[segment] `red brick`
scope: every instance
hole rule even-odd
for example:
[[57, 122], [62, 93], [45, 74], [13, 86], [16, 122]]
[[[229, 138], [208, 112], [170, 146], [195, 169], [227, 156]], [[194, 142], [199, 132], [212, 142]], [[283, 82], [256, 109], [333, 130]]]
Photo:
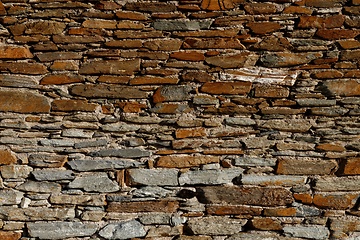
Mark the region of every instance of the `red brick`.
[[206, 209], [207, 214], [212, 215], [228, 215], [257, 216], [261, 215], [262, 211], [261, 207], [252, 206], [236, 205], [208, 205], [207, 204]]
[[201, 87], [200, 91], [206, 93], [213, 94], [240, 95], [244, 95], [250, 92], [252, 84], [251, 82], [208, 82], [210, 83], [206, 83]]
[[79, 111], [92, 112], [96, 110], [97, 104], [92, 103], [88, 103], [86, 100], [54, 100], [52, 103], [51, 109], [54, 111]]
[[163, 156], [159, 157], [156, 163], [157, 168], [158, 167], [175, 168], [185, 168], [194, 167], [211, 163], [219, 163], [220, 160], [219, 157], [211, 156], [178, 156], [174, 155], [176, 156]]
[[201, 8], [204, 10], [216, 11], [223, 10], [233, 9], [234, 7], [233, 1], [231, 0], [219, 0], [221, 1], [215, 0], [203, 0], [201, 4]]
[[322, 193], [320, 194], [315, 194], [313, 200], [313, 204], [318, 207], [320, 208], [331, 209], [338, 209], [338, 210], [351, 208], [355, 204], [354, 200], [359, 196], [357, 194], [341, 193], [342, 194], [330, 193]]
[[113, 202], [109, 203], [107, 210], [107, 212], [133, 213], [146, 212], [165, 212], [169, 213], [176, 212], [179, 207], [179, 203], [176, 201], [164, 200], [161, 200], [157, 201], [149, 201], [127, 202]]
[[263, 34], [271, 33], [276, 31], [280, 29], [281, 27], [282, 26], [278, 23], [274, 22], [252, 22], [254, 23], [250, 23], [246, 25], [251, 29], [253, 33], [262, 35]]
[[60, 75], [49, 75], [41, 79], [40, 84], [45, 85], [51, 85], [49, 84], [58, 85], [67, 84], [84, 82], [84, 78], [82, 76], [74, 75], [67, 75], [64, 74]]
[[0, 111], [7, 112], [7, 111], [11, 112], [24, 113], [48, 113], [50, 110], [50, 104], [48, 99], [42, 95], [33, 92], [28, 90], [26, 92], [11, 90], [0, 90]]
[[360, 31], [356, 30], [338, 29], [334, 30], [326, 29], [321, 29], [316, 32], [316, 35], [324, 39], [329, 40], [347, 39], [351, 39], [356, 37], [356, 36], [360, 34]]
[[276, 219], [268, 218], [257, 218], [259, 217], [251, 219], [250, 224], [252, 228], [259, 230], [271, 231], [275, 231], [282, 230], [282, 226], [280, 221]]
[[298, 25], [299, 28], [338, 28], [342, 26], [344, 24], [345, 18], [343, 15], [335, 15], [328, 17], [324, 18], [315, 16], [302, 16], [300, 17], [300, 21]]
[[0, 150], [0, 165], [6, 165], [15, 164], [17, 161], [16, 157], [8, 150]]
[[177, 139], [188, 138], [197, 137], [201, 137], [206, 136], [206, 132], [204, 128], [192, 128], [190, 129], [178, 129], [175, 131], [175, 135]]
[[170, 58], [173, 58], [177, 60], [186, 61], [201, 61], [205, 60], [205, 58], [204, 54], [198, 52], [192, 51], [186, 51], [184, 52], [175, 52], [170, 54]]
[[360, 175], [360, 158], [351, 158], [344, 160], [341, 167], [340, 168], [340, 174], [345, 175]]
[[33, 58], [33, 54], [30, 52], [29, 48], [25, 47], [9, 46], [0, 46], [0, 59], [22, 59]]
[[4, 231], [0, 231], [0, 239], [3, 240], [19, 240], [21, 238], [21, 234], [20, 232]]

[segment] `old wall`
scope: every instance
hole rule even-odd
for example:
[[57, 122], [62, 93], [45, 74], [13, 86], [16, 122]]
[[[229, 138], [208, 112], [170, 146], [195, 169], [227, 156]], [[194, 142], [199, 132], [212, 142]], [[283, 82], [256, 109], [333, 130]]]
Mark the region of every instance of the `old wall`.
[[1, 0], [0, 5], [1, 24], [0, 33], [0, 173], [0, 239], [118, 239], [139, 238], [167, 240], [301, 239], [354, 239], [360, 235], [360, 215], [358, 200], [360, 189], [360, 120], [360, 68], [360, 0], [273, 0], [265, 1], [235, 0], [113, 1], [23, 0]]

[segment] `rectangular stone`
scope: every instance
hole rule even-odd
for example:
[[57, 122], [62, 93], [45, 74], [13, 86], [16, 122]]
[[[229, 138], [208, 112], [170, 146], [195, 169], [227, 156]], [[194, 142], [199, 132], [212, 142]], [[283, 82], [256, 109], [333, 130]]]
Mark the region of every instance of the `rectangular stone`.
[[68, 162], [68, 163], [71, 168], [72, 169], [76, 171], [85, 171], [104, 170], [109, 170], [118, 169], [131, 168], [140, 167], [138, 166], [142, 164], [139, 162], [130, 160], [114, 159], [101, 159], [97, 160], [73, 160]]
[[234, 164], [236, 166], [275, 166], [276, 164], [276, 159], [274, 158], [264, 158], [252, 156], [243, 156], [245, 157], [240, 157], [235, 159]]
[[326, 192], [348, 191], [359, 191], [360, 189], [360, 177], [356, 176], [351, 176], [347, 177], [322, 177], [316, 178], [315, 183], [314, 189], [317, 191]]
[[127, 99], [132, 99], [147, 98], [148, 95], [147, 92], [143, 91], [138, 88], [126, 86], [117, 85], [97, 84], [99, 85], [91, 84], [85, 84], [83, 85], [75, 85], [70, 88], [70, 93], [73, 95], [90, 98], [104, 98]]
[[32, 58], [33, 56], [29, 49], [30, 48], [24, 47], [13, 46], [7, 45], [2, 45], [4, 46], [0, 46], [0, 59], [23, 59]]
[[283, 228], [284, 234], [288, 237], [302, 238], [317, 239], [328, 239], [330, 232], [326, 226], [318, 225], [309, 225], [307, 226], [286, 226]]
[[54, 204], [65, 205], [70, 205], [91, 206], [104, 206], [106, 205], [106, 201], [105, 195], [101, 194], [85, 194], [77, 195], [57, 194], [52, 194], [50, 198], [50, 203]]
[[79, 53], [75, 52], [47, 52], [49, 53], [44, 53], [38, 54], [36, 55], [38, 59], [42, 62], [51, 62], [57, 60], [66, 60], [81, 59], [82, 57], [83, 56]]
[[3, 206], [0, 210], [1, 214], [5, 214], [7, 215], [6, 219], [10, 221], [48, 221], [65, 220], [75, 218], [75, 208], [65, 208], [67, 207], [55, 208], [34, 207], [22, 208], [9, 207], [3, 208]]
[[307, 178], [308, 177], [298, 176], [277, 175], [266, 175], [248, 174], [244, 174], [241, 178], [241, 182], [243, 185], [247, 185], [268, 186], [288, 186], [305, 185]]
[[212, 94], [217, 94], [236, 95], [244, 95], [246, 94], [250, 91], [252, 84], [251, 82], [208, 82], [210, 83], [206, 83], [200, 88], [201, 92]]
[[39, 167], [43, 167], [54, 168], [63, 167], [64, 165], [67, 161], [67, 156], [51, 154], [31, 154], [29, 157], [29, 164], [30, 166]]
[[165, 20], [167, 21], [161, 20], [157, 20], [153, 22], [153, 26], [156, 30], [167, 31], [179, 31], [194, 30], [198, 30], [209, 29], [212, 22], [211, 20], [203, 20], [197, 21], [193, 20], [189, 21], [179, 20]]
[[27, 223], [28, 232], [30, 236], [42, 239], [61, 239], [73, 237], [89, 237], [93, 235], [98, 229], [97, 225], [92, 223], [70, 222], [36, 222], [34, 223]]
[[149, 157], [151, 154], [151, 152], [137, 148], [129, 148], [127, 149], [106, 149], [100, 150], [96, 152], [92, 152], [91, 155], [91, 156], [98, 157], [115, 157], [130, 158], [134, 158]]
[[139, 71], [140, 69], [140, 59], [135, 59], [131, 60], [126, 60], [122, 61], [118, 60], [112, 60], [104, 61], [106, 60], [98, 61], [89, 61], [85, 63], [80, 67], [79, 72], [81, 74], [92, 74], [97, 75], [106, 74], [127, 75], [132, 75], [135, 71]]
[[129, 213], [150, 212], [166, 212], [170, 213], [172, 212], [176, 212], [179, 207], [179, 203], [177, 201], [167, 200], [160, 200], [156, 201], [149, 201], [127, 202], [113, 202], [109, 203], [107, 210], [107, 212], [114, 212]]
[[126, 173], [126, 180], [128, 185], [131, 186], [145, 185], [152, 186], [178, 186], [178, 175], [179, 171], [176, 169], [129, 169]]
[[314, 159], [310, 160], [306, 159], [300, 159], [280, 159], [278, 162], [276, 172], [277, 174], [294, 175], [327, 175], [332, 173], [337, 167], [337, 162], [333, 160], [328, 160]]
[[227, 217], [211, 216], [210, 217], [196, 218], [191, 218], [188, 222], [188, 226], [194, 234], [199, 235], [231, 235], [236, 233], [242, 231], [242, 227], [246, 224], [247, 220], [245, 219], [235, 219]]
[[244, 169], [238, 168], [234, 168], [232, 169], [209, 170], [204, 170], [188, 171], [184, 173], [181, 173], [180, 177], [179, 178], [179, 184], [182, 185], [214, 185], [229, 184], [233, 182], [236, 178], [240, 178], [241, 174], [243, 173]]
[[252, 206], [240, 205], [208, 205], [207, 204], [206, 209], [207, 214], [212, 215], [233, 215], [252, 216], [257, 216], [261, 215], [263, 208], [261, 207]]
[[211, 163], [218, 163], [220, 159], [219, 157], [213, 156], [186, 156], [176, 155], [174, 156], [170, 155], [168, 156], [163, 156], [159, 157], [156, 163], [157, 168], [158, 167], [175, 168], [186, 168], [198, 166]]

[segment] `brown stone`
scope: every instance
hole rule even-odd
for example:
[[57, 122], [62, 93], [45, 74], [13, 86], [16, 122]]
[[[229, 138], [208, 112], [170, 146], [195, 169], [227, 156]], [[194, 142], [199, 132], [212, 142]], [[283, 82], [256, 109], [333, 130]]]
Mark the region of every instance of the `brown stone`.
[[210, 30], [192, 31], [187, 31], [177, 32], [173, 33], [174, 36], [179, 37], [217, 37], [230, 38], [234, 37], [238, 34], [239, 30], [237, 29], [226, 29], [222, 30], [218, 29], [220, 30]]
[[139, 59], [135, 59], [133, 60], [123, 60], [125, 61], [114, 60], [104, 61], [106, 60], [98, 61], [90, 61], [82, 65], [79, 71], [80, 74], [92, 74], [96, 75], [105, 74], [131, 75], [136, 71], [140, 71], [140, 61]]
[[340, 170], [339, 169], [340, 174], [345, 175], [360, 175], [360, 158], [350, 158], [345, 160], [344, 160], [341, 165]]
[[204, 54], [198, 52], [192, 51], [187, 51], [183, 52], [175, 52], [170, 54], [170, 58], [171, 58], [182, 61], [201, 61], [205, 60], [205, 58]]
[[352, 6], [348, 7], [344, 7], [344, 13], [351, 15], [360, 15], [360, 6]]
[[84, 82], [84, 78], [82, 76], [76, 75], [67, 75], [64, 74], [60, 75], [49, 75], [41, 79], [40, 84], [44, 85], [48, 85], [51, 84], [56, 85], [67, 84]]
[[59, 168], [64, 166], [68, 159], [67, 156], [63, 155], [43, 154], [33, 154], [29, 156], [29, 165], [34, 167], [53, 168]]
[[167, 103], [157, 103], [150, 111], [154, 113], [167, 114], [171, 114], [186, 113], [191, 111], [191, 108], [186, 104]]
[[285, 188], [255, 187], [231, 186], [209, 186], [207, 187], [201, 187], [197, 188], [197, 193], [199, 201], [203, 203], [210, 204], [219, 204], [240, 205], [245, 204], [245, 205], [268, 206], [278, 206], [290, 204], [294, 201], [291, 192]]
[[270, 14], [276, 13], [277, 11], [276, 5], [268, 3], [251, 3], [245, 5], [244, 8], [247, 13], [253, 15]]
[[117, 24], [117, 28], [120, 29], [135, 30], [139, 30], [145, 28], [145, 25], [141, 23], [135, 23], [132, 21], [123, 20], [123, 21], [118, 22]]
[[188, 82], [197, 82], [202, 83], [211, 81], [213, 79], [211, 75], [205, 72], [197, 71], [195, 72], [185, 72], [185, 73], [181, 75], [182, 80]]
[[255, 44], [254, 47], [255, 49], [273, 51], [282, 51], [293, 48], [289, 41], [285, 38], [273, 36], [268, 36], [270, 37], [266, 37], [260, 42]]
[[296, 215], [296, 208], [292, 207], [288, 207], [290, 208], [268, 208], [264, 209], [263, 215], [265, 216], [272, 217], [292, 217]]
[[282, 230], [282, 226], [280, 221], [276, 219], [270, 218], [260, 218], [259, 217], [251, 219], [250, 224], [252, 228], [259, 230], [271, 231], [275, 231]]
[[[244, 151], [240, 149], [214, 149], [212, 150], [205, 150], [204, 149], [203, 154], [208, 155], [237, 155], [244, 154]], [[236, 134], [235, 132], [235, 135], [244, 135], [244, 133], [242, 131], [240, 134]]]
[[119, 84], [128, 84], [130, 77], [128, 76], [116, 76], [106, 75], [102, 75], [96, 80], [101, 83]]
[[192, 89], [192, 87], [187, 85], [180, 85], [178, 86], [164, 86], [157, 89], [153, 96], [153, 101], [154, 103], [158, 103], [166, 101], [182, 101], [189, 100], [190, 98], [190, 92]]
[[210, 83], [206, 83], [200, 88], [201, 92], [212, 94], [216, 94], [239, 95], [244, 95], [250, 92], [252, 84], [251, 82], [208, 82]]
[[177, 84], [179, 80], [178, 78], [170, 77], [163, 77], [145, 76], [138, 76], [140, 77], [136, 77], [130, 80], [130, 85], [153, 85], [170, 84]]
[[138, 113], [140, 112], [147, 107], [146, 104], [142, 104], [137, 102], [120, 102], [116, 104], [124, 111], [122, 112], [131, 113]]
[[215, 0], [203, 0], [201, 4], [201, 9], [206, 10], [215, 11], [233, 9], [234, 7], [234, 5], [232, 0], [219, 0], [221, 1]]
[[0, 231], [0, 239], [3, 240], [19, 240], [21, 238], [21, 234], [20, 232], [4, 231]]
[[338, 152], [342, 152], [346, 150], [343, 146], [338, 144], [324, 143], [325, 144], [320, 144], [316, 146], [316, 149], [320, 151], [329, 151]]
[[142, 47], [142, 41], [138, 40], [127, 40], [117, 41], [113, 40], [115, 41], [110, 41], [105, 43], [105, 46], [109, 47], [120, 48], [129, 49], [134, 48], [138, 48]]
[[105, 41], [103, 37], [98, 35], [92, 36], [80, 36], [58, 35], [54, 35], [53, 37], [53, 41], [58, 44], [62, 44], [66, 43], [73, 44], [96, 43]]
[[282, 26], [278, 23], [274, 22], [253, 22], [246, 25], [251, 29], [253, 33], [262, 35], [265, 34], [274, 32], [280, 29], [281, 27]]
[[262, 211], [261, 207], [252, 206], [236, 205], [208, 205], [207, 204], [206, 209], [207, 214], [212, 215], [238, 215], [253, 216], [257, 216], [261, 215]]
[[6, 10], [2, 2], [0, 0], [0, 16], [2, 16], [6, 15]]
[[307, 6], [314, 7], [325, 8], [338, 7], [342, 6], [343, 3], [344, 5], [345, 0], [305, 0], [305, 5]]
[[158, 38], [163, 37], [163, 35], [162, 31], [134, 31], [128, 30], [130, 31], [125, 31], [121, 30], [123, 31], [115, 31], [115, 35], [117, 38], [124, 39], [143, 39], [154, 38]]
[[77, 63], [73, 61], [55, 61], [50, 67], [51, 70], [60, 71], [70, 70], [71, 71], [77, 71], [79, 68]]
[[51, 107], [52, 111], [79, 111], [92, 112], [96, 110], [97, 104], [91, 103], [89, 103], [85, 100], [63, 100], [58, 99], [53, 101]]
[[300, 16], [300, 21], [298, 25], [299, 28], [338, 28], [342, 26], [344, 24], [345, 18], [343, 15], [336, 15], [328, 17], [322, 18], [324, 17], [310, 16]]
[[66, 26], [66, 24], [62, 22], [48, 21], [39, 21], [37, 22], [33, 22], [26, 24], [25, 34], [39, 34], [46, 35], [61, 34], [65, 28]]
[[261, 59], [262, 64], [266, 67], [288, 67], [300, 65], [308, 63], [315, 59], [322, 57], [322, 54], [317, 52], [313, 53], [298, 53], [282, 52], [279, 52], [275, 53], [267, 53], [262, 56]]
[[318, 193], [320, 194], [315, 194], [313, 198], [313, 204], [318, 207], [320, 208], [331, 209], [338, 209], [338, 210], [351, 208], [355, 204], [354, 200], [359, 196], [357, 194], [341, 193], [342, 194], [330, 193]]
[[129, 2], [125, 4], [124, 8], [125, 10], [143, 12], [172, 12], [176, 11], [176, 6], [173, 4], [169, 4], [165, 2]]
[[170, 156], [163, 156], [159, 157], [156, 163], [157, 168], [158, 167], [173, 168], [184, 168], [195, 167], [211, 163], [219, 163], [220, 160], [219, 157], [213, 156], [172, 156], [168, 155]]
[[320, 79], [334, 79], [343, 77], [343, 73], [339, 71], [335, 70], [329, 70], [327, 71], [316, 72], [315, 74], [313, 74], [314, 79], [315, 78]]
[[246, 66], [254, 66], [259, 56], [248, 53], [240, 53], [242, 54], [230, 55], [223, 55], [217, 56], [207, 57], [205, 61], [210, 65], [211, 65], [223, 68], [240, 68]]
[[360, 56], [360, 50], [352, 50], [350, 51], [342, 51], [340, 57], [340, 59], [344, 61], [344, 60], [347, 61], [355, 61], [359, 62]]
[[289, 95], [289, 89], [284, 87], [279, 86], [267, 85], [260, 85], [255, 88], [255, 97], [274, 98], [287, 98]]
[[40, 74], [44, 74], [48, 72], [46, 66], [42, 64], [37, 63], [17, 62], [0, 62], [0, 70], [3, 71], [8, 71], [12, 73], [23, 74], [36, 75]]
[[29, 48], [25, 47], [11, 46], [0, 46], [0, 59], [22, 59], [33, 58], [33, 54], [30, 52]]
[[49, 62], [57, 60], [66, 60], [77, 59], [81, 59], [82, 57], [83, 56], [79, 53], [73, 52], [47, 52], [49, 53], [44, 53], [38, 54], [36, 55], [41, 62]]
[[319, 160], [315, 159], [311, 160], [303, 159], [280, 159], [278, 162], [276, 172], [277, 174], [294, 175], [328, 175], [335, 171], [337, 167], [337, 165], [336, 161], [330, 160]]
[[304, 7], [300, 6], [288, 6], [290, 7], [286, 7], [283, 12], [285, 14], [298, 14], [311, 15], [313, 11], [309, 8]]
[[326, 93], [333, 96], [335, 95], [342, 96], [350, 97], [351, 96], [360, 96], [360, 82], [356, 80], [333, 80], [329, 81], [325, 81], [324, 85]]
[[8, 150], [0, 150], [0, 165], [4, 165], [15, 164], [17, 161], [16, 157]]
[[127, 202], [113, 202], [109, 203], [107, 210], [107, 212], [133, 213], [144, 212], [165, 212], [169, 213], [176, 212], [179, 207], [179, 203], [177, 201], [165, 200], [161, 200], [157, 201], [149, 201]]
[[83, 27], [90, 28], [110, 29], [116, 29], [117, 27], [117, 21], [113, 20], [103, 20], [95, 19], [97, 20], [90, 19], [89, 20], [85, 20], [82, 24]]
[[334, 30], [330, 29], [319, 29], [316, 33], [316, 35], [324, 39], [329, 40], [347, 39], [351, 39], [356, 37], [356, 36], [360, 34], [360, 31], [356, 30], [338, 29]]
[[101, 84], [96, 85], [94, 84], [78, 84], [80, 85], [75, 85], [70, 88], [70, 93], [74, 95], [79, 96], [91, 98], [105, 98], [126, 99], [147, 98], [147, 94], [146, 92], [134, 87], [124, 86], [113, 85]]
[[197, 137], [201, 137], [206, 136], [206, 132], [204, 128], [190, 128], [188, 129], [178, 129], [175, 131], [175, 135], [177, 139], [188, 138]]
[[305, 204], [312, 204], [313, 200], [313, 196], [311, 194], [307, 193], [294, 193], [293, 196], [295, 200]]
[[140, 21], [147, 20], [147, 18], [144, 14], [135, 12], [125, 11], [119, 11], [117, 12], [116, 13], [116, 17], [120, 19], [131, 20]]
[[0, 111], [10, 112], [27, 113], [48, 113], [50, 110], [50, 104], [48, 99], [42, 95], [33, 92], [28, 90], [29, 91], [24, 92], [12, 90], [0, 90]]
[[241, 49], [239, 50], [245, 49], [245, 48], [238, 39], [234, 38], [208, 38], [204, 39], [194, 38], [188, 38], [190, 39], [186, 39], [183, 45], [183, 48], [188, 49]]

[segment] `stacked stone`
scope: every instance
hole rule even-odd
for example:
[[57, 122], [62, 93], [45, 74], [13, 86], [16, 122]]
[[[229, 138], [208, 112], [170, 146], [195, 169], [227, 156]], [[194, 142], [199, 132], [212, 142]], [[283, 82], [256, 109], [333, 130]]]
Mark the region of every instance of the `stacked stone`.
[[360, 0], [209, 0], [135, 1], [1, 0], [0, 5], [0, 224], [0, 239], [12, 240], [59, 239], [149, 239], [170, 240], [301, 239], [356, 239], [360, 237], [360, 212], [359, 205], [360, 183], [360, 69]]

